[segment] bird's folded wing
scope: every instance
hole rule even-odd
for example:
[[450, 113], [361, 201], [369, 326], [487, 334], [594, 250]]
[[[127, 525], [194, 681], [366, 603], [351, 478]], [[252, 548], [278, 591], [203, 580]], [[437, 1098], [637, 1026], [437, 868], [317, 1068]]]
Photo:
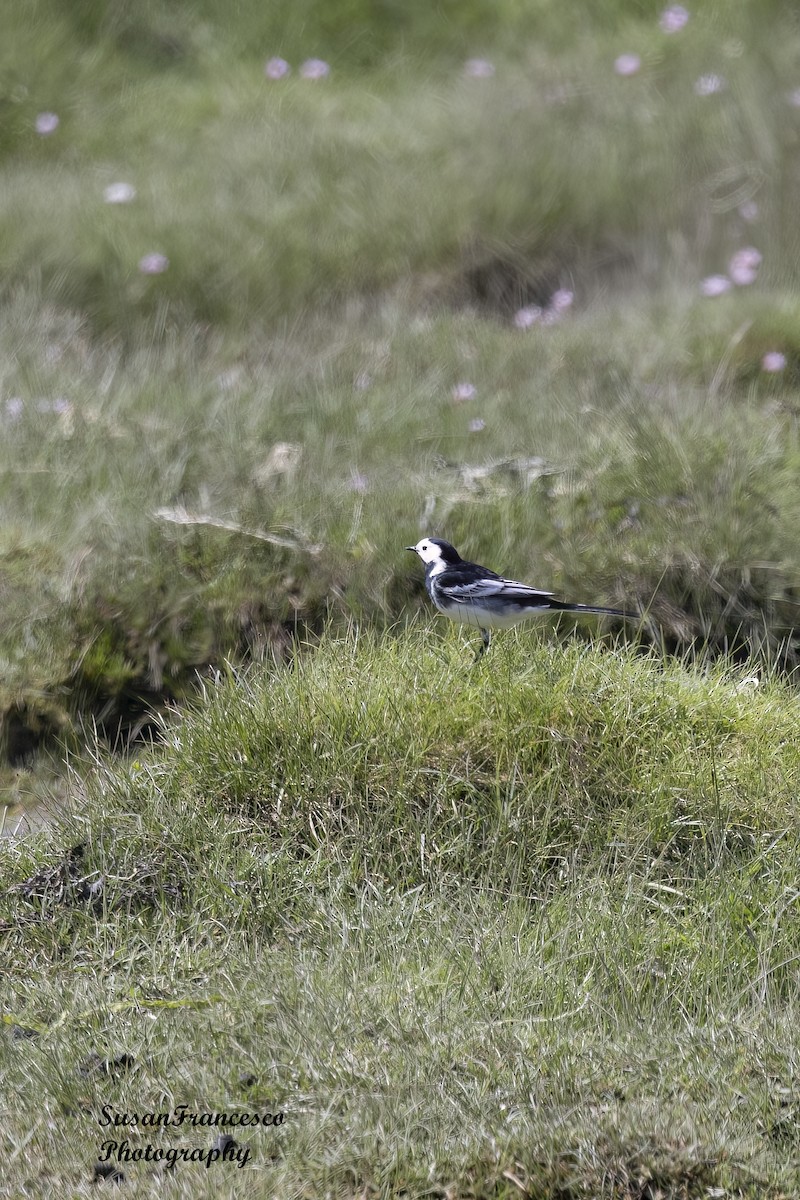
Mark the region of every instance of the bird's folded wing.
[[503, 599], [513, 602], [535, 602], [540, 599], [544, 605], [551, 599], [552, 593], [536, 590], [521, 582], [501, 578], [495, 579], [488, 578], [460, 584], [448, 584], [447, 589], [448, 598], [457, 603], [469, 604], [491, 599]]
[[529, 585], [519, 581], [506, 579], [502, 579], [503, 589], [504, 593], [520, 599], [528, 599], [534, 601], [538, 599], [545, 600], [551, 599], [554, 593], [533, 588]]

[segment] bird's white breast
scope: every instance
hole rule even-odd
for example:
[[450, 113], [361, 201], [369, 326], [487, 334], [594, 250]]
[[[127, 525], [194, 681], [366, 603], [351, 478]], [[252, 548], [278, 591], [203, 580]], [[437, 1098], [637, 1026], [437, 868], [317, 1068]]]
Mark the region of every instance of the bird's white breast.
[[521, 608], [508, 606], [505, 610], [499, 605], [488, 608], [482, 606], [479, 601], [473, 601], [458, 603], [437, 602], [437, 605], [446, 616], [460, 623], [480, 628], [509, 628], [521, 622], [546, 616], [551, 611], [547, 606]]

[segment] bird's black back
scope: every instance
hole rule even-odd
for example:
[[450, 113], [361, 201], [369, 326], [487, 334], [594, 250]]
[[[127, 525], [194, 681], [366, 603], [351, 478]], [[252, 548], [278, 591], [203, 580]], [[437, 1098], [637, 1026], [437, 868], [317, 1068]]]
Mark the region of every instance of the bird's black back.
[[[467, 586], [481, 579], [500, 580], [502, 577], [490, 569], [475, 563], [464, 560], [459, 557], [457, 562], [451, 563], [445, 559], [447, 566], [443, 571], [439, 571], [435, 576], [437, 583], [449, 587]], [[435, 564], [426, 564], [426, 574], [430, 575]]]

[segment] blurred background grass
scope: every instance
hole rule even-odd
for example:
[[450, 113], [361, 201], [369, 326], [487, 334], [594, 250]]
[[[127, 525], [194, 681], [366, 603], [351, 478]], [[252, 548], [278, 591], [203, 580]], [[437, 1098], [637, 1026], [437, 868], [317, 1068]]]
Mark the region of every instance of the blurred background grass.
[[[660, 5], [625, 2], [584, 5], [572, 19], [550, 3], [318, 4], [51, 3], [39, 0], [0, 15], [2, 202], [0, 213], [1, 388], [0, 693], [5, 751], [14, 763], [83, 716], [111, 732], [140, 728], [147, 707], [186, 693], [201, 668], [283, 647], [296, 629], [317, 630], [328, 620], [392, 623], [424, 601], [419, 574], [400, 549], [422, 532], [438, 533], [494, 567], [583, 601], [640, 604], [649, 612], [648, 636], [676, 651], [701, 644], [796, 665], [800, 303], [797, 299], [800, 27], [791, 4], [702, 5], [676, 33], [663, 30]], [[747, 246], [762, 255], [755, 281], [710, 300], [700, 286]], [[292, 68], [285, 78], [268, 79], [263, 65], [278, 56]], [[303, 78], [302, 62], [320, 57], [328, 77]], [[130, 201], [108, 203], [106, 189], [125, 182]], [[539, 308], [546, 315], [522, 330], [515, 314]], [[633, 74], [618, 74], [620, 55], [637, 56]], [[575, 301], [557, 313], [549, 301], [569, 291]], [[763, 370], [768, 355], [781, 355], [782, 370]]]

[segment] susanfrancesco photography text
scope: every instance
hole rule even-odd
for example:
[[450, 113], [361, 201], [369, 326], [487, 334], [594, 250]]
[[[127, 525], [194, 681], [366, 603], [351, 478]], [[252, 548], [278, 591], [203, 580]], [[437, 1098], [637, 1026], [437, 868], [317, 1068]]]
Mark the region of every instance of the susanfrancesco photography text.
[[286, 1118], [286, 1113], [281, 1111], [275, 1113], [267, 1112], [191, 1112], [186, 1104], [175, 1105], [172, 1111], [131, 1113], [117, 1111], [107, 1104], [102, 1107], [98, 1122], [100, 1126], [150, 1127], [221, 1128], [282, 1126]]
[[192, 1148], [161, 1147], [148, 1144], [144, 1146], [132, 1146], [126, 1138], [121, 1141], [107, 1140], [101, 1144], [97, 1163], [141, 1163], [162, 1165], [165, 1169], [174, 1170], [179, 1163], [199, 1163], [209, 1170], [215, 1163], [232, 1164], [239, 1168], [245, 1167], [252, 1151], [249, 1146], [241, 1147], [236, 1144], [222, 1148], [204, 1148], [196, 1146]]

